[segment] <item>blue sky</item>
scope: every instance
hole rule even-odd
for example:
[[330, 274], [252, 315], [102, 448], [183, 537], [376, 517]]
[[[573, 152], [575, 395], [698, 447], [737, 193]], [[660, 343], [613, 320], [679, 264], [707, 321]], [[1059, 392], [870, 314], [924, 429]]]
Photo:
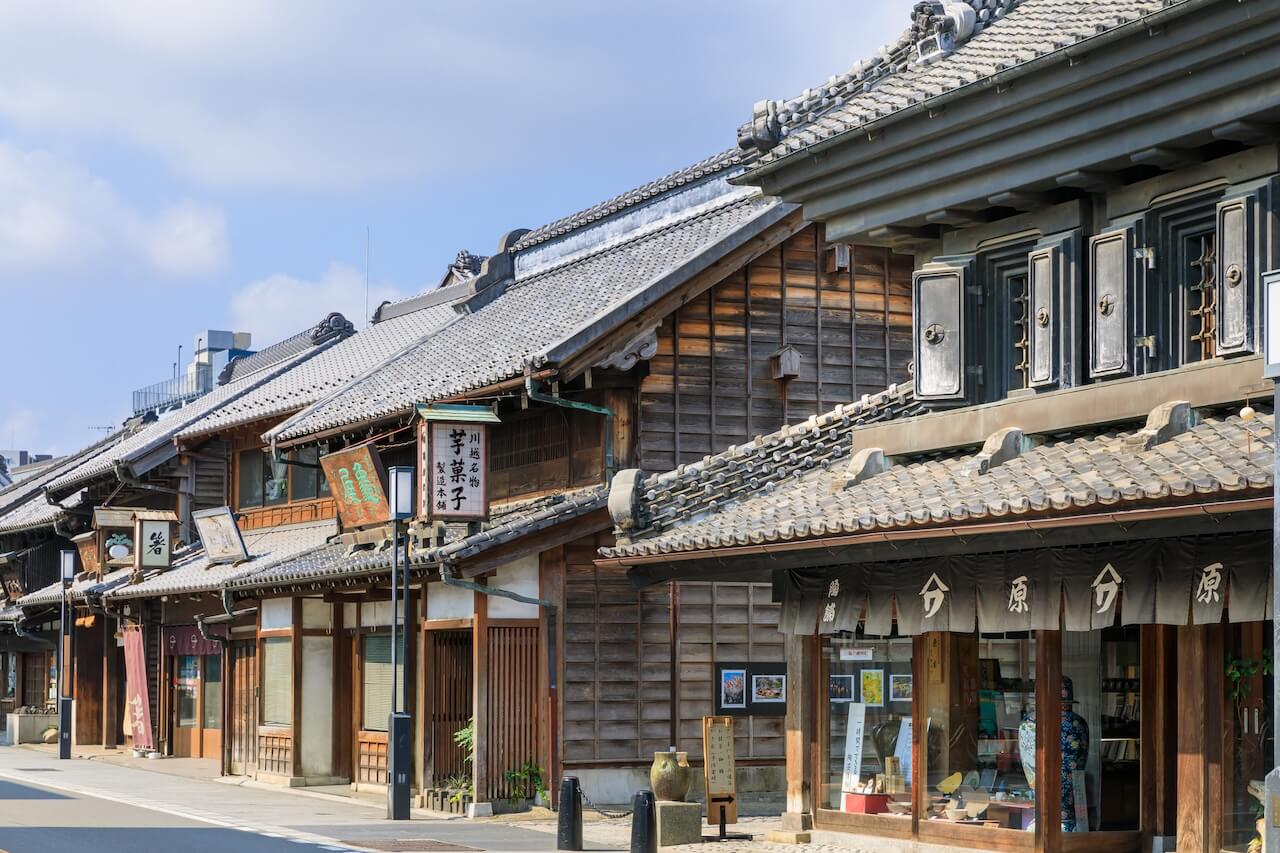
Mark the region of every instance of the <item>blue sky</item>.
[[0, 447], [67, 453], [97, 438], [91, 427], [118, 424], [128, 414], [131, 389], [169, 377], [179, 344], [188, 357], [195, 335], [208, 327], [251, 331], [259, 347], [312, 324], [334, 309], [363, 325], [365, 229], [371, 229], [371, 306], [433, 285], [460, 247], [488, 255], [507, 229], [537, 226], [730, 146], [757, 99], [790, 97], [851, 65], [906, 29], [912, 0], [793, 0], [789, 3], [387, 2], [89, 2], [65, 5], [17, 1], [0, 8]]

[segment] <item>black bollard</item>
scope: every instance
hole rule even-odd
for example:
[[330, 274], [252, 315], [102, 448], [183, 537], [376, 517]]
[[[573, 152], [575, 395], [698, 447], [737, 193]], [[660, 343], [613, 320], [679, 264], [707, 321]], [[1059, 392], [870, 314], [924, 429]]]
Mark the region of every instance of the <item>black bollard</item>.
[[656, 811], [654, 795], [650, 789], [641, 789], [634, 795], [633, 806], [631, 840], [630, 849], [631, 853], [656, 853], [657, 848], [656, 827]]
[[562, 780], [559, 797], [558, 810], [557, 850], [583, 851], [583, 831], [581, 790], [578, 778], [573, 776], [565, 776]]

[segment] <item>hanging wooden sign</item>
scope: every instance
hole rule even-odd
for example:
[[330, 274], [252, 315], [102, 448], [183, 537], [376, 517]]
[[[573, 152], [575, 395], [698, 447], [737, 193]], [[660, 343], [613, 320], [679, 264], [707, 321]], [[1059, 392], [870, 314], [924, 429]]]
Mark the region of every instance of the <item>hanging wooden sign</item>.
[[226, 506], [193, 512], [192, 517], [209, 562], [216, 564], [228, 563], [233, 564], [249, 560], [249, 554], [235, 516], [230, 507]]
[[384, 486], [385, 473], [376, 448], [369, 444], [349, 448], [321, 457], [319, 461], [330, 486], [343, 527], [352, 528], [384, 523], [391, 518]]
[[134, 541], [136, 545], [134, 553], [135, 560], [134, 565], [135, 571], [147, 568], [166, 568], [171, 564], [174, 534], [178, 519], [175, 512], [160, 510], [137, 510], [133, 516], [135, 528]]
[[421, 470], [428, 472], [421, 479], [420, 507], [427, 518], [437, 520], [485, 520], [488, 516], [488, 427], [484, 423], [428, 422], [421, 424], [419, 439], [419, 454]]
[[703, 717], [703, 745], [706, 800], [707, 804], [706, 819], [709, 825], [737, 823], [734, 717], [725, 716]]

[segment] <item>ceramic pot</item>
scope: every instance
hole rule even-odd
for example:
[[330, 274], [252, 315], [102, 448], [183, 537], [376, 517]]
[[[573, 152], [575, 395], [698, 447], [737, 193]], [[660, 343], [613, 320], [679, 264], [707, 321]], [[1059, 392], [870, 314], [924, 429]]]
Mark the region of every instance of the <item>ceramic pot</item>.
[[[1086, 721], [1071, 709], [1073, 702], [1073, 683], [1065, 676], [1062, 680], [1060, 737], [1062, 762], [1060, 780], [1060, 818], [1063, 831], [1076, 831], [1074, 773], [1078, 771], [1083, 774], [1085, 770], [1089, 751], [1089, 730]], [[1030, 786], [1034, 788], [1035, 762], [1035, 736], [1036, 714], [1032, 711], [1019, 727], [1018, 745], [1023, 767]]]
[[665, 801], [684, 802], [692, 782], [692, 772], [687, 760], [687, 752], [664, 751], [655, 753], [649, 776], [652, 790], [656, 800]]

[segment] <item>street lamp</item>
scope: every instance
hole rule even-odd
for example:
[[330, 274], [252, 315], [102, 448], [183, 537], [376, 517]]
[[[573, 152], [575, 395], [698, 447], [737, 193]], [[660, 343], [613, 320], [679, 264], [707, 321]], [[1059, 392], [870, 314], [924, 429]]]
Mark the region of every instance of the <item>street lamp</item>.
[[[391, 711], [388, 722], [388, 818], [394, 820], [409, 820], [410, 725], [408, 714], [400, 709], [400, 700], [407, 695], [407, 679], [404, 672], [408, 664], [409, 606], [409, 561], [406, 547], [402, 583], [398, 578], [400, 570], [401, 522], [414, 517], [414, 469], [410, 466], [390, 466], [388, 470], [388, 498], [392, 527], [392, 584], [391, 646], [392, 680]], [[403, 620], [399, 644], [397, 640], [397, 605], [402, 606]], [[398, 594], [403, 596], [402, 602], [397, 600]], [[397, 669], [397, 658], [402, 665]]]
[[68, 549], [60, 551], [61, 608], [57, 667], [58, 677], [59, 751], [59, 760], [71, 759], [71, 719], [72, 699], [67, 695], [66, 682], [67, 676], [66, 663], [66, 651], [68, 632], [68, 596], [75, 574], [75, 550]]

